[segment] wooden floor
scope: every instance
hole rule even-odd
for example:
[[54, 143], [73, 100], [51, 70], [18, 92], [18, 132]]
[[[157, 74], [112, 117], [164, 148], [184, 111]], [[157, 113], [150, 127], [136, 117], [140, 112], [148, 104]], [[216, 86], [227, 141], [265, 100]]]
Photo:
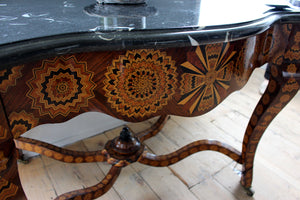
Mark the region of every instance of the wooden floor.
[[[236, 164], [230, 159], [219, 153], [206, 151], [197, 153], [170, 167], [158, 168], [150, 167], [137, 163], [131, 165], [123, 169], [113, 188], [99, 199], [117, 200], [121, 199], [136, 200], [154, 200], [158, 199], [169, 200], [212, 200], [216, 199], [227, 200], [246, 200], [250, 199], [263, 200], [296, 200], [300, 198], [300, 92], [273, 122], [265, 134], [258, 149], [255, 162], [253, 188], [256, 192], [253, 198], [247, 196], [239, 183], [241, 171], [241, 166]], [[172, 116], [163, 129], [158, 135], [144, 142], [148, 149], [157, 154], [164, 154], [169, 153], [193, 141], [201, 139], [218, 139], [231, 145], [240, 150], [244, 131], [252, 112], [259, 98], [258, 88], [263, 79], [263, 69], [257, 69], [247, 85], [240, 91], [231, 95], [214, 110], [203, 116], [192, 118], [187, 118]], [[23, 186], [29, 200], [42, 200], [53, 199], [58, 195], [76, 189], [84, 188], [98, 183], [108, 171], [110, 166], [105, 163], [79, 164], [65, 164], [42, 156], [34, 158], [29, 164], [19, 164], [19, 170]], [[101, 149], [107, 140], [113, 138], [118, 135], [122, 127], [118, 128], [79, 142], [67, 147], [71, 149], [86, 150], [94, 150]], [[155, 120], [151, 120], [136, 124], [129, 124], [135, 132], [149, 126]]]

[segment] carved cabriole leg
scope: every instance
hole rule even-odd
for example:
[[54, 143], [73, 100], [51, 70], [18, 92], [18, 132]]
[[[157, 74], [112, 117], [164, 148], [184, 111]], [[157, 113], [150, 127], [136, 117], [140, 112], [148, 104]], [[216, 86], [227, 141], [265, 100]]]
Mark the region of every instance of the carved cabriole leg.
[[[300, 31], [299, 27], [293, 27], [286, 50], [281, 55], [277, 56], [272, 60], [271, 69], [271, 77], [269, 81], [269, 84], [265, 92], [261, 98], [252, 115], [244, 136], [242, 153], [243, 171], [243, 175], [241, 179], [241, 184], [247, 189], [251, 188], [253, 173], [253, 164], [256, 150], [259, 142], [265, 130], [276, 116], [290, 101], [296, 94], [299, 89], [300, 80], [298, 76], [300, 71], [300, 48], [299, 44], [300, 40]], [[248, 195], [253, 195], [253, 193], [250, 189]]]
[[247, 189], [251, 187], [252, 182], [253, 170], [253, 164], [256, 150], [259, 142], [264, 132], [268, 126], [271, 122], [276, 116], [289, 102], [296, 94], [297, 90], [292, 91], [294, 92], [283, 92], [284, 85], [282, 86], [277, 82], [273, 79], [270, 79], [270, 83], [265, 93], [262, 97], [257, 106], [251, 118], [247, 128], [243, 143], [242, 160], [243, 158], [243, 175], [241, 181], [242, 185]]
[[7, 120], [5, 114], [2, 104], [2, 100], [0, 98], [0, 200], [16, 199], [21, 200], [26, 198], [22, 187], [20, 181], [18, 173], [17, 162], [17, 152], [15, 146], [13, 142], [13, 138], [8, 126]]

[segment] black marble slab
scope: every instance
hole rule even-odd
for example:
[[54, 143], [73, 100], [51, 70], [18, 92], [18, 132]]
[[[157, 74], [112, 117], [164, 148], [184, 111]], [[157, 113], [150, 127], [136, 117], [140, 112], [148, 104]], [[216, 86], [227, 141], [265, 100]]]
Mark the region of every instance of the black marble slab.
[[1, 0], [0, 5], [0, 60], [2, 66], [16, 64], [20, 58], [29, 60], [50, 55], [56, 55], [71, 52], [102, 50], [115, 50], [139, 48], [159, 48], [187, 46], [216, 42], [232, 41], [252, 36], [266, 30], [274, 23], [280, 21], [291, 22], [300, 20], [300, 10], [285, 1], [272, 1], [273, 7], [269, 5], [268, 1], [260, 0], [158, 0], [147, 0], [145, 4], [137, 5], [118, 5], [96, 4], [96, 0], [55, 0], [47, 1], [25, 0]]

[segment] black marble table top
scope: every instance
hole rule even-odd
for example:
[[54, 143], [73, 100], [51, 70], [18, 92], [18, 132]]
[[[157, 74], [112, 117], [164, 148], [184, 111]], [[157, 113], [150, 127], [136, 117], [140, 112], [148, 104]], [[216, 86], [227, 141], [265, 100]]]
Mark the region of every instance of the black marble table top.
[[41, 49], [45, 49], [44, 55], [51, 49], [53, 54], [65, 53], [67, 51], [73, 52], [81, 50], [114, 50], [138, 48], [184, 46], [204, 44], [210, 42], [218, 42], [231, 41], [257, 34], [267, 29], [274, 23], [280, 21], [291, 22], [300, 21], [300, 9], [294, 6], [287, 1], [283, 0], [276, 1], [254, 0], [147, 0], [145, 4], [139, 5], [120, 5], [96, 4], [96, 0], [53, 0], [49, 1], [23, 0], [1, 0], [0, 5], [0, 62], [4, 65], [13, 63], [16, 56], [25, 55], [25, 51], [33, 54], [37, 51], [42, 54]]

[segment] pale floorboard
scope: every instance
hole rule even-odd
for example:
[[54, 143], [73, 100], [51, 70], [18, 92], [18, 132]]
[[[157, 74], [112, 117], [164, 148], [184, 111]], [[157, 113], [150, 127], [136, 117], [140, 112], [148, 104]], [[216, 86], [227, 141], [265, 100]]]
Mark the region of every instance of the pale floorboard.
[[[300, 135], [299, 131], [300, 123], [300, 92], [280, 114], [273, 122], [267, 130], [260, 143], [255, 162], [253, 188], [256, 192], [254, 197], [248, 197], [239, 183], [241, 166], [236, 164], [230, 159], [219, 153], [206, 151], [195, 154], [169, 167], [159, 168], [150, 167], [137, 163], [131, 165], [123, 169], [113, 188], [106, 194], [98, 199], [126, 200], [154, 200], [158, 199], [169, 200], [195, 199], [208, 200], [248, 200], [252, 199], [259, 200], [300, 200]], [[260, 97], [258, 88], [263, 79], [263, 69], [257, 69], [246, 86], [241, 90], [231, 95], [212, 111], [200, 117], [188, 118], [172, 116], [160, 133], [156, 136], [144, 142], [149, 151], [158, 154], [164, 154], [169, 153], [193, 141], [201, 139], [216, 139], [227, 143], [240, 150], [244, 131], [252, 111]], [[28, 164], [19, 164], [19, 170], [23, 186], [29, 200], [53, 199], [58, 195], [71, 190], [88, 187], [95, 184], [101, 180], [111, 167], [105, 163], [73, 164], [67, 164], [52, 160], [43, 156], [38, 156]], [[118, 135], [122, 127], [119, 127], [96, 136], [76, 143], [67, 148], [82, 150], [95, 150], [103, 148], [106, 141]], [[155, 120], [153, 119], [145, 122], [128, 125], [135, 133], [150, 126]]]

